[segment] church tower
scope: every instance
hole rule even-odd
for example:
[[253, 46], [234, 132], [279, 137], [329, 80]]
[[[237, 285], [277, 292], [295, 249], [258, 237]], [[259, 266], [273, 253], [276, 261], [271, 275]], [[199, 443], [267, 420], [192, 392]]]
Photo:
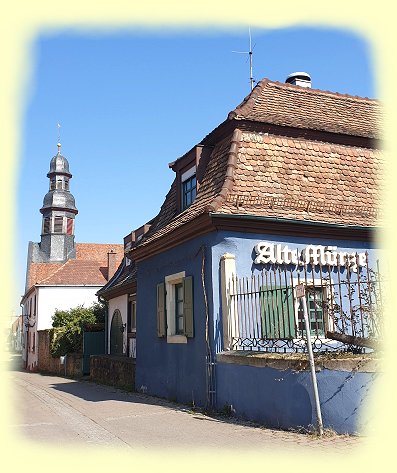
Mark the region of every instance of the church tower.
[[58, 152], [51, 160], [50, 165], [50, 169], [47, 175], [49, 179], [49, 190], [45, 196], [43, 201], [43, 205], [40, 211], [43, 215], [42, 220], [41, 241], [39, 245], [40, 249], [40, 256], [43, 262], [63, 262], [70, 258], [75, 258], [74, 227], [75, 217], [78, 211], [75, 205], [75, 200], [69, 189], [69, 183], [72, 176], [69, 170], [69, 164], [67, 159], [61, 155], [60, 150], [61, 145], [58, 142]]

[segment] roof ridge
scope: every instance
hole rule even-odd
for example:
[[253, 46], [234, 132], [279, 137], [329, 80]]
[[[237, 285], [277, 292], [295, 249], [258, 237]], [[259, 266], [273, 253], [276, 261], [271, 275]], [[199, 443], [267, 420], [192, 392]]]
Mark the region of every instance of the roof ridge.
[[368, 97], [364, 97], [356, 95], [352, 95], [347, 93], [343, 93], [327, 90], [309, 87], [304, 87], [282, 82], [268, 80], [268, 85], [290, 90], [294, 92], [301, 93], [313, 93], [323, 95], [334, 96], [332, 97], [353, 99], [355, 101], [360, 101], [373, 103], [377, 104], [380, 102], [376, 99], [372, 99]]
[[244, 113], [251, 112], [255, 104], [255, 101], [261, 93], [264, 88], [265, 88], [266, 84], [270, 82], [270, 79], [265, 78], [260, 80], [251, 92], [251, 93], [247, 95], [239, 105], [233, 110], [229, 113], [227, 118], [230, 120], [238, 116], [237, 109], [241, 114], [244, 110]]
[[76, 242], [75, 246], [76, 245], [81, 246], [83, 245], [98, 246], [123, 246], [123, 244], [121, 243], [96, 243]]
[[341, 93], [309, 87], [304, 87], [272, 80], [265, 78], [258, 82], [250, 94], [246, 96], [243, 100], [234, 110], [230, 111], [227, 118], [230, 120], [239, 116], [249, 114], [253, 109], [256, 103], [256, 101], [266, 87], [276, 87], [280, 89], [288, 90], [296, 94], [310, 94], [319, 96], [319, 95], [331, 97], [338, 99], [350, 100], [356, 102], [369, 103], [367, 104], [379, 105], [379, 100], [355, 95]]
[[209, 211], [213, 212], [220, 208], [225, 201], [228, 195], [232, 189], [234, 182], [234, 171], [237, 166], [237, 152], [238, 144], [241, 140], [242, 134], [241, 130], [239, 128], [235, 128], [231, 140], [231, 144], [229, 150], [229, 155], [226, 170], [224, 182], [220, 191], [212, 201], [206, 207], [205, 211]]

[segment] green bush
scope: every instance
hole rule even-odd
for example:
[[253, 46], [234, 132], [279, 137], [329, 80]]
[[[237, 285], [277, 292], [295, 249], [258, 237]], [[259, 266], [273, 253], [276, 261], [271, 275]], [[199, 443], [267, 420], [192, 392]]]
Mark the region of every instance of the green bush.
[[52, 325], [50, 350], [53, 357], [57, 357], [62, 356], [68, 353], [81, 352], [82, 350], [83, 331], [86, 326], [97, 323], [103, 323], [105, 319], [105, 314], [107, 309], [105, 304], [100, 303], [95, 303], [87, 308], [81, 305], [66, 311], [57, 309], [52, 318], [53, 322]]

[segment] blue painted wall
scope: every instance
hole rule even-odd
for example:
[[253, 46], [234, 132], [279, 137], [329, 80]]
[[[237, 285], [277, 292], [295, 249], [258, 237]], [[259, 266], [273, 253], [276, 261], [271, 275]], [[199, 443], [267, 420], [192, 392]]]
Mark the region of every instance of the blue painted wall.
[[[193, 402], [198, 406], [206, 406], [206, 351], [205, 328], [205, 304], [201, 278], [202, 258], [201, 248], [205, 247], [205, 283], [207, 291], [211, 350], [215, 353], [223, 350], [220, 281], [220, 258], [225, 253], [233, 253], [236, 257], [237, 272], [240, 277], [261, 271], [262, 267], [254, 264], [254, 245], [260, 241], [268, 241], [302, 249], [309, 244], [338, 246], [338, 250], [351, 252], [368, 250], [371, 263], [376, 259], [376, 250], [367, 243], [338, 240], [295, 238], [291, 237], [282, 239], [273, 235], [232, 232], [214, 232], [185, 243], [155, 256], [139, 262], [137, 281], [137, 346], [136, 389], [146, 386], [146, 393], [189, 404]], [[280, 371], [274, 369], [218, 363], [216, 367], [217, 391], [217, 408], [221, 409], [228, 404], [232, 404], [239, 415], [262, 422], [270, 426], [283, 428], [307, 426], [314, 423], [314, 414], [309, 373], [304, 372]], [[193, 276], [194, 300], [194, 326], [195, 336], [185, 344], [168, 344], [165, 338], [157, 338], [156, 287], [167, 275], [185, 271], [186, 276]], [[373, 375], [364, 373], [331, 372], [324, 370], [318, 374], [321, 401], [323, 405], [324, 424], [339, 432], [354, 432], [357, 427], [358, 411]]]
[[257, 234], [233, 232], [219, 232], [213, 234], [212, 247], [212, 256], [213, 266], [212, 270], [213, 294], [214, 324], [214, 340], [216, 353], [223, 350], [222, 335], [222, 314], [220, 284], [220, 258], [225, 253], [231, 253], [235, 255], [236, 259], [236, 269], [238, 277], [247, 276], [261, 272], [264, 266], [254, 264], [255, 255], [254, 246], [261, 241], [267, 241], [276, 244], [288, 245], [291, 248], [297, 248], [301, 250], [306, 246], [311, 244], [318, 245], [327, 245], [338, 246], [338, 251], [355, 252], [353, 251], [362, 252], [368, 251], [370, 266], [374, 264], [379, 250], [375, 249], [372, 245], [367, 242], [317, 238], [287, 237], [281, 237], [276, 235], [266, 234]]
[[[206, 401], [206, 373], [205, 303], [201, 277], [202, 259], [202, 249], [204, 246], [205, 266], [205, 274], [208, 302], [212, 306], [211, 263], [210, 236], [194, 239], [194, 240], [142, 261], [138, 264], [137, 287], [137, 350], [136, 373], [136, 389], [140, 390], [142, 386], [146, 386], [146, 393], [188, 404], [193, 402], [197, 405], [204, 406]], [[193, 276], [194, 328], [194, 338], [187, 338], [187, 344], [175, 344], [167, 343], [166, 338], [157, 338], [157, 319], [156, 292], [157, 284], [164, 282], [165, 276], [184, 271], [186, 276]]]
[[[237, 416], [262, 423], [269, 427], [283, 429], [316, 426], [315, 405], [313, 397], [310, 372], [302, 371], [281, 370], [265, 367], [257, 367], [223, 363], [217, 363], [217, 409], [222, 410], [227, 406], [232, 406]], [[361, 426], [360, 419], [367, 395], [376, 375], [372, 373], [337, 371], [325, 369], [317, 373], [318, 388], [324, 428], [330, 428], [341, 434], [346, 433], [354, 434], [360, 431]]]

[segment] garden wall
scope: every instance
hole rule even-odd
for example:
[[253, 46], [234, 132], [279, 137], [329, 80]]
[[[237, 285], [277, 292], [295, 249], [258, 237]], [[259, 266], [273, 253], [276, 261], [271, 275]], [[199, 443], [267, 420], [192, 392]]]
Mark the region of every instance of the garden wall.
[[[222, 352], [217, 355], [217, 408], [243, 418], [258, 422], [272, 428], [313, 430], [316, 425], [316, 413], [309, 364], [305, 354], [280, 354], [245, 352]], [[324, 428], [329, 428], [340, 434], [353, 434], [360, 433], [364, 427], [362, 415], [369, 392], [377, 375], [378, 361], [371, 356], [339, 354], [339, 358], [331, 355], [316, 358], [316, 374]]]

